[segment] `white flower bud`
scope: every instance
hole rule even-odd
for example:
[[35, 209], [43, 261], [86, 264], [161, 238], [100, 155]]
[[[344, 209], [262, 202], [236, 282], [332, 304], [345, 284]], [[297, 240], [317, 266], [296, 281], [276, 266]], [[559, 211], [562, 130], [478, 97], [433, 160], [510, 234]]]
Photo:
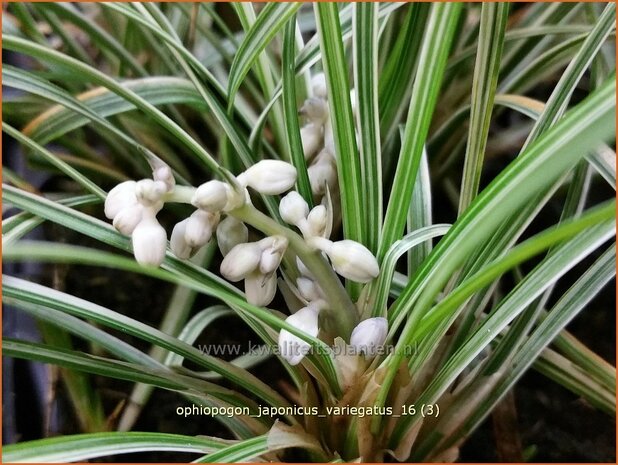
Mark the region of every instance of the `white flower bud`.
[[307, 216], [308, 229], [308, 233], [312, 236], [324, 236], [326, 230], [327, 222], [328, 217], [326, 207], [323, 205], [316, 205]]
[[238, 181], [243, 185], [248, 186], [261, 193], [269, 195], [275, 195], [280, 194], [292, 188], [295, 184], [297, 175], [296, 168], [289, 163], [277, 160], [262, 160], [251, 167], [237, 177]]
[[337, 185], [337, 175], [336, 168], [334, 164], [334, 159], [330, 158], [327, 152], [324, 149], [314, 162], [308, 169], [308, 174], [313, 195], [318, 196], [323, 195], [326, 191], [326, 185], [332, 190]]
[[324, 73], [319, 73], [312, 76], [311, 81], [311, 85], [312, 91], [314, 96], [319, 97], [325, 99], [327, 98], [327, 88], [326, 79]]
[[352, 281], [364, 283], [370, 281], [378, 276], [379, 272], [379, 266], [377, 260], [373, 255], [366, 247], [359, 243], [351, 240], [341, 240], [343, 241], [334, 242], [329, 254], [332, 264], [337, 273]]
[[141, 264], [158, 267], [164, 261], [167, 239], [165, 230], [157, 221], [153, 211], [145, 210], [142, 219], [133, 232], [132, 237], [133, 251], [136, 261]]
[[363, 352], [369, 357], [374, 357], [378, 348], [382, 346], [386, 339], [388, 331], [388, 322], [386, 318], [380, 317], [374, 317], [362, 321], [353, 330], [350, 341], [350, 345], [355, 348], [358, 353]]
[[258, 267], [262, 253], [262, 249], [258, 244], [254, 243], [246, 243], [235, 245], [224, 258], [220, 266], [220, 271], [223, 276], [233, 282], [241, 281]]
[[158, 209], [162, 208], [163, 204], [161, 200], [163, 196], [167, 191], [167, 187], [164, 181], [155, 181], [151, 179], [142, 179], [136, 183], [135, 193], [137, 200], [145, 206], [154, 206]]
[[183, 259], [188, 259], [194, 254], [195, 250], [187, 244], [187, 242], [185, 238], [186, 226], [189, 220], [188, 218], [176, 224], [173, 229], [170, 240], [170, 247], [172, 251], [178, 258]]
[[143, 210], [145, 207], [138, 203], [126, 207], [119, 211], [113, 220], [113, 226], [124, 235], [131, 235], [141, 220], [143, 215]]
[[310, 302], [318, 300], [324, 298], [316, 282], [311, 279], [306, 277], [299, 277], [296, 281], [297, 287], [300, 294], [306, 301]]
[[315, 124], [310, 123], [300, 128], [300, 133], [304, 156], [306, 160], [308, 160], [313, 157], [318, 150], [322, 145], [323, 141], [322, 128]]
[[244, 223], [231, 216], [227, 216], [223, 221], [221, 221], [216, 230], [216, 235], [219, 248], [223, 256], [226, 256], [232, 248], [239, 244], [248, 242], [248, 229]]
[[351, 240], [344, 240], [336, 242], [320, 237], [311, 237], [307, 242], [309, 246], [324, 252], [329, 256], [332, 265], [336, 272], [342, 276], [353, 281], [363, 283], [368, 282], [378, 276], [379, 272], [379, 266], [377, 260], [367, 248], [358, 242]]
[[309, 206], [302, 196], [297, 191], [291, 191], [286, 196], [281, 199], [279, 206], [279, 211], [282, 218], [287, 224], [297, 225], [301, 220], [306, 218], [309, 213]]
[[320, 127], [324, 124], [329, 115], [329, 110], [327, 102], [323, 99], [314, 97], [306, 100], [303, 105], [300, 109], [300, 113], [317, 126]]
[[153, 170], [153, 179], [156, 181], [160, 181], [165, 183], [167, 191], [171, 191], [175, 185], [175, 179], [172, 171], [170, 167], [166, 165], [162, 165], [157, 168]]
[[265, 274], [273, 273], [278, 267], [287, 248], [288, 244], [288, 240], [283, 236], [274, 235], [266, 238], [258, 242], [262, 250], [260, 262], [260, 271]]
[[247, 301], [248, 302], [254, 305], [262, 307], [271, 303], [276, 293], [277, 285], [277, 277], [275, 273], [271, 273], [267, 275], [257, 271], [254, 271], [245, 278], [245, 293]]
[[[311, 345], [296, 336], [285, 330], [281, 330], [278, 340], [280, 354], [293, 366], [298, 364], [310, 350]], [[319, 310], [313, 306], [308, 306], [302, 308], [295, 313], [286, 318], [286, 322], [311, 336], [316, 337], [319, 331], [318, 324], [318, 318]]]
[[228, 191], [227, 184], [217, 180], [213, 180], [200, 185], [197, 189], [191, 201], [192, 205], [198, 208], [211, 212], [217, 212], [223, 210], [228, 202]]
[[135, 193], [137, 183], [134, 181], [126, 181], [119, 184], [109, 191], [106, 197], [104, 208], [104, 212], [106, 217], [111, 220], [124, 208], [136, 204], [137, 200]]
[[211, 213], [198, 209], [189, 217], [186, 225], [185, 238], [188, 245], [193, 248], [199, 248], [207, 244], [211, 239], [213, 230], [218, 222], [219, 213]]

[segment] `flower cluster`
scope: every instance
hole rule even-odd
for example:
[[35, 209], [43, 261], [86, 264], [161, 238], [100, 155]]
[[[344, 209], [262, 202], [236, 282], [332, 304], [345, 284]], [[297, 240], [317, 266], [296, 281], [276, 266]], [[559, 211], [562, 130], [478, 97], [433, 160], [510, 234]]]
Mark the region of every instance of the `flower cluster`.
[[[318, 198], [325, 194], [327, 186], [332, 192], [337, 187], [336, 154], [331, 121], [328, 108], [326, 83], [324, 74], [320, 73], [312, 77], [311, 85], [313, 96], [305, 101], [300, 111], [308, 122], [301, 128], [301, 137], [305, 159], [308, 163], [308, 174], [313, 195]], [[355, 101], [352, 90], [351, 99], [353, 105]]]
[[[242, 206], [252, 206], [248, 188], [267, 195], [278, 195], [290, 190], [296, 182], [296, 169], [287, 162], [264, 159], [237, 176], [233, 185], [213, 179], [195, 188], [176, 188], [172, 170], [163, 164], [154, 167], [152, 179], [123, 182], [110, 191], [105, 201], [105, 214], [119, 231], [132, 237], [133, 252], [137, 261], [142, 265], [158, 266], [164, 261], [168, 234], [155, 218], [167, 200], [183, 201], [196, 207], [189, 217], [175, 224], [170, 239], [171, 252], [180, 259], [189, 259], [215, 236], [223, 258], [220, 267], [221, 275], [232, 282], [243, 281], [247, 302], [263, 307], [271, 303], [277, 291], [277, 273], [289, 245], [291, 231], [281, 226], [281, 234], [274, 234], [250, 243], [248, 228], [236, 215], [252, 222], [239, 213]], [[326, 197], [326, 205], [320, 204], [310, 209], [306, 200], [297, 191], [290, 191], [280, 200], [279, 209], [282, 220], [299, 230], [305, 241], [304, 252], [321, 254], [342, 277], [365, 284], [379, 275], [378, 261], [366, 247], [352, 240], [330, 241], [333, 215]], [[304, 146], [308, 155], [323, 146], [311, 165], [313, 177], [312, 184], [314, 195], [324, 195], [332, 174], [335, 183], [334, 150], [325, 99], [326, 95], [323, 75], [313, 80], [315, 97], [305, 103], [304, 112], [311, 122], [303, 128], [303, 144], [309, 143], [308, 131], [320, 132], [313, 147]], [[296, 255], [298, 274], [295, 285], [289, 286], [305, 306], [287, 318], [287, 323], [313, 337], [319, 334], [319, 313], [325, 309], [332, 311], [328, 297], [307, 265]], [[352, 333], [350, 344], [368, 357], [373, 356], [376, 347], [384, 343], [387, 331], [386, 318], [371, 318], [360, 323]], [[310, 344], [282, 329], [279, 336], [280, 353], [293, 365], [298, 364], [310, 349]], [[321, 160], [327, 159], [332, 171], [324, 178], [314, 174], [326, 169]]]
[[[369, 282], [379, 275], [379, 267], [376, 259], [370, 251], [361, 244], [351, 240], [333, 241], [329, 240], [332, 218], [324, 205], [318, 205], [310, 210], [308, 205], [301, 195], [291, 190], [281, 201], [279, 207], [280, 215], [285, 222], [298, 228], [311, 248], [322, 253], [329, 258], [334, 270], [343, 277], [361, 283]], [[310, 270], [304, 264], [297, 256], [297, 264], [300, 276], [296, 280], [296, 296], [307, 305], [285, 319], [287, 323], [313, 337], [317, 337], [319, 330], [319, 312], [327, 306], [326, 297]], [[387, 320], [383, 318], [371, 318], [361, 322], [352, 332], [350, 344], [356, 349], [356, 353], [364, 353], [368, 357], [374, 356], [377, 348], [384, 343], [387, 333]], [[292, 365], [298, 364], [310, 350], [310, 344], [286, 330], [281, 330], [278, 341], [280, 354]]]
[[[170, 240], [170, 248], [177, 257], [184, 259], [191, 257], [211, 240], [213, 232], [217, 231], [218, 244], [223, 254], [227, 255], [234, 247], [248, 241], [248, 230], [243, 223], [230, 216], [221, 221], [221, 216], [251, 201], [246, 187], [268, 195], [280, 194], [290, 189], [296, 181], [296, 171], [293, 166], [285, 162], [274, 160], [264, 160], [255, 164], [236, 178], [238, 186], [244, 191], [240, 193], [227, 183], [215, 180], [206, 182], [196, 189], [190, 202], [196, 209], [189, 217], [175, 225]], [[134, 255], [139, 264], [154, 266], [159, 266], [164, 259], [167, 242], [167, 234], [156, 218], [157, 213], [162, 209], [167, 195], [174, 191], [175, 181], [171, 170], [166, 164], [153, 169], [153, 179], [144, 179], [137, 181], [126, 181], [116, 186], [109, 192], [105, 202], [105, 214], [108, 219], [112, 219], [114, 227], [124, 234], [131, 235]]]
[[288, 246], [288, 240], [282, 236], [275, 235], [267, 237], [257, 242], [240, 243], [234, 246], [225, 257], [220, 266], [221, 274], [230, 281], [237, 282], [244, 279], [247, 302], [260, 306], [267, 306], [272, 300], [276, 292], [277, 284], [276, 271]]
[[139, 181], [127, 181], [118, 185], [109, 192], [105, 202], [104, 213], [107, 218], [113, 220], [113, 226], [125, 235], [131, 235], [134, 255], [139, 264], [159, 266], [164, 258], [167, 240], [165, 229], [160, 225], [156, 218], [157, 213], [161, 210], [164, 204], [163, 198], [165, 194], [173, 189], [175, 184], [171, 169], [167, 166], [161, 166], [154, 169], [153, 174], [153, 179], [143, 179]]

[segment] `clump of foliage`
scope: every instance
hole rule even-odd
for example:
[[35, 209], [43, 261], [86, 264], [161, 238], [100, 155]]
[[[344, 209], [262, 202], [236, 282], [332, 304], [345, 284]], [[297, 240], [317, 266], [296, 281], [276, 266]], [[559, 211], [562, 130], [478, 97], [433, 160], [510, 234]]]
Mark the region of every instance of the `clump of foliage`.
[[[12, 275], [3, 277], [3, 302], [34, 317], [43, 327], [44, 343], [4, 338], [3, 355], [58, 365], [84, 433], [5, 446], [4, 461], [76, 461], [130, 452], [166, 450], [199, 454], [196, 461], [223, 462], [290, 458], [314, 461], [450, 461], [458, 458], [460, 446], [531, 367], [615, 416], [615, 370], [564, 329], [615, 276], [615, 200], [589, 201], [591, 188], [605, 183], [615, 189], [615, 32], [615, 4], [399, 3], [235, 3], [225, 7], [211, 3], [14, 3], [8, 4], [3, 29], [4, 85], [17, 91], [3, 101], [3, 133], [19, 142], [30, 165], [62, 177], [61, 187], [41, 192], [12, 171], [3, 167], [4, 204], [22, 211], [3, 220], [3, 260], [78, 264], [119, 269], [117, 287], [125, 286], [120, 273], [136, 273], [177, 286], [158, 330], [133, 316]], [[234, 439], [150, 432], [129, 432], [155, 388], [176, 391], [181, 403], [240, 413], [214, 416]], [[198, 351], [194, 342], [214, 320], [232, 315], [248, 325], [263, 342], [267, 354], [245, 354], [231, 361]], [[105, 412], [91, 374], [135, 382], [129, 401], [119, 412]], [[43, 222], [54, 222], [100, 242], [101, 247], [23, 239]], [[277, 358], [292, 388], [283, 391], [259, 369], [265, 358]], [[196, 293], [207, 295], [217, 303], [203, 310], [192, 308]], [[120, 338], [117, 331], [153, 345], [148, 353]], [[91, 343], [92, 354], [77, 350], [76, 338]], [[585, 266], [575, 280], [568, 271]]]

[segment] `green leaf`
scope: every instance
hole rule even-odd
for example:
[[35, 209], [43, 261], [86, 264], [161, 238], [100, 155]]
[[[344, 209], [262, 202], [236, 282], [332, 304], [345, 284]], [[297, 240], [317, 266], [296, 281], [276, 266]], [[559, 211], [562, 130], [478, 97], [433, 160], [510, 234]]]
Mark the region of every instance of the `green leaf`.
[[419, 165], [441, 84], [446, 61], [462, 5], [457, 3], [435, 3], [432, 7], [422, 42], [418, 65], [419, 73], [416, 77], [413, 87], [400, 155], [386, 212], [378, 253], [378, 261], [382, 261], [387, 251], [403, 232]]
[[96, 458], [128, 453], [160, 451], [170, 451], [196, 453], [202, 453], [218, 450], [226, 446], [225, 440], [203, 436], [190, 436], [162, 433], [138, 432], [111, 432], [105, 433], [71, 435], [24, 442], [17, 444], [3, 446], [3, 460], [7, 462], [38, 462], [42, 463], [57, 462], [78, 462]]
[[64, 54], [14, 36], [6, 35], [3, 38], [3, 45], [5, 49], [26, 54], [35, 58], [64, 67], [74, 72], [76, 77], [80, 77], [107, 88], [134, 104], [138, 108], [151, 117], [158, 123], [165, 128], [189, 149], [192, 151], [194, 155], [213, 171], [225, 177], [220, 167], [210, 154], [192, 138], [176, 123], [162, 112], [141, 97], [101, 72]]
[[528, 144], [549, 128], [554, 125], [564, 112], [578, 83], [614, 27], [616, 18], [616, 7], [614, 3], [608, 3], [603, 13], [595, 26], [583, 43], [580, 49], [560, 78], [545, 106], [543, 112], [537, 120], [525, 142], [522, 151], [526, 148]]
[[[8, 246], [13, 244], [20, 238], [44, 222], [44, 220], [26, 212], [23, 212], [9, 217], [2, 221], [2, 246], [5, 251], [9, 250]], [[92, 195], [85, 195], [81, 196], [72, 197], [58, 200], [58, 203], [71, 207], [100, 203], [99, 197]]]
[[[275, 68], [265, 47], [257, 56], [257, 74], [261, 89], [266, 99], [270, 98], [274, 92], [274, 84]], [[238, 16], [244, 30], [246, 31], [245, 40], [248, 40], [250, 35], [254, 33], [256, 27], [262, 27], [256, 18], [253, 3], [238, 2], [231, 4]], [[275, 105], [272, 117], [272, 127], [276, 142], [282, 143], [284, 136], [284, 129], [283, 114], [280, 105]], [[260, 22], [263, 16], [267, 15], [278, 16], [281, 12], [274, 9], [270, 9], [267, 4], [260, 14]], [[297, 4], [296, 8], [292, 5], [293, 12], [290, 17], [294, 15], [301, 4]], [[233, 102], [235, 94], [228, 93], [229, 99]], [[258, 39], [255, 34], [253, 38], [256, 42], [250, 45], [255, 46]], [[243, 47], [244, 43], [239, 46], [239, 51]], [[283, 156], [282, 159], [289, 159], [289, 157]], [[273, 36], [278, 32], [275, 30]], [[269, 36], [272, 31], [268, 31]], [[230, 84], [231, 82], [231, 72], [230, 74]]]
[[93, 342], [110, 353], [128, 362], [140, 365], [161, 369], [165, 369], [164, 365], [156, 361], [131, 345], [80, 319], [43, 306], [24, 301], [7, 296], [3, 296], [3, 303], [14, 306], [34, 317], [51, 325], [64, 329], [67, 333], [71, 333]]
[[350, 99], [350, 87], [348, 77], [348, 68], [345, 57], [337, 4], [325, 2], [314, 4], [318, 34], [320, 38], [320, 47], [322, 54], [322, 63], [326, 78], [328, 92], [329, 120], [332, 125], [336, 154], [339, 185], [341, 196], [341, 206], [344, 238], [357, 241], [366, 245], [366, 224], [363, 206], [365, 202], [365, 195], [362, 191], [362, 183], [361, 164], [358, 153], [355, 128]]
[[289, 19], [293, 16], [302, 4], [294, 1], [293, 3], [267, 3], [259, 15], [255, 23], [247, 33], [243, 41], [240, 45], [236, 53], [231, 67], [228, 86], [228, 106], [232, 106], [237, 92], [245, 76], [268, 44]]
[[[494, 227], [545, 186], [550, 185], [600, 141], [609, 139], [615, 131], [613, 124], [615, 107], [612, 97], [615, 93], [615, 83], [609, 80], [605, 85], [572, 110], [546, 135], [519, 157], [489, 185], [473, 203], [474, 207], [456, 223], [444, 239], [438, 245], [425, 265], [424, 270], [431, 270], [425, 277], [427, 285], [423, 292], [434, 296], [443, 285], [448, 277], [460, 264], [470, 251], [478, 247], [481, 241], [490, 237]], [[394, 318], [402, 307], [410, 308], [416, 303], [408, 299], [418, 282], [411, 282], [391, 310]], [[414, 312], [422, 312], [417, 305]], [[448, 258], [448, 266], [443, 266]], [[421, 270], [419, 276], [426, 272]]]
[[376, 280], [370, 283], [366, 291], [368, 296], [365, 302], [364, 308], [364, 312], [371, 312], [371, 317], [385, 316], [387, 301], [391, 283], [397, 262], [400, 257], [411, 249], [422, 244], [422, 243], [446, 234], [451, 225], [445, 224], [434, 224], [418, 229], [408, 234], [393, 244], [385, 256], [382, 266], [380, 274]]
[[[318, 62], [320, 58], [319, 37], [320, 36], [316, 35], [308, 41], [303, 49], [297, 54], [295, 68], [296, 76], [305, 73], [312, 66]], [[251, 133], [252, 146], [258, 140], [269, 113], [282, 94], [282, 83], [280, 82], [275, 89], [274, 93], [270, 101], [266, 103]], [[348, 40], [352, 33], [351, 28], [351, 6], [349, 5], [342, 8], [339, 13], [339, 17], [341, 22], [342, 38], [344, 42]], [[401, 2], [396, 3], [386, 3], [381, 5], [378, 16], [383, 23], [388, 19], [389, 15], [400, 7], [406, 3]]]
[[[166, 389], [181, 392], [207, 401], [211, 396], [233, 406], [245, 407], [253, 402], [233, 391], [205, 381], [176, 373], [172, 374], [167, 370], [159, 370], [130, 363], [113, 360], [98, 356], [88, 355], [80, 352], [61, 349], [41, 344], [17, 340], [10, 338], [3, 338], [3, 354], [7, 356], [42, 362], [86, 372], [114, 378], [137, 382], [148, 383]], [[253, 404], [253, 413], [257, 412], [257, 406]]]
[[99, 187], [88, 178], [60, 159], [55, 155], [20, 132], [16, 130], [6, 123], [2, 123], [2, 131], [15, 139], [29, 149], [34, 151], [40, 155], [46, 160], [80, 185], [87, 191], [95, 195], [101, 199], [105, 199], [107, 194]]
[[[136, 142], [109, 122], [103, 118], [136, 110], [136, 105], [103, 87], [93, 89], [74, 98], [65, 91], [33, 75], [29, 72], [8, 66], [4, 66], [2, 72], [5, 85], [47, 98], [59, 104], [50, 108], [28, 124], [22, 131], [41, 144], [45, 144], [59, 138], [69, 132], [84, 126], [92, 121], [97, 123], [117, 136], [123, 138], [131, 145], [140, 146]], [[123, 85], [155, 106], [167, 104], [183, 103], [202, 111], [206, 108], [204, 103], [189, 81], [173, 77], [149, 77], [140, 79], [125, 81]]]
[[380, 74], [379, 81], [379, 111], [382, 141], [385, 143], [391, 141], [408, 103], [414, 80], [418, 55], [421, 47], [424, 27], [431, 7], [430, 3], [419, 3], [411, 2], [406, 4], [408, 11], [394, 45]]
[[223, 375], [227, 379], [249, 390], [266, 402], [272, 405], [286, 405], [287, 401], [271, 388], [246, 371], [221, 360], [203, 353], [187, 344], [180, 341], [147, 325], [113, 311], [70, 295], [13, 277], [5, 276], [3, 280], [3, 295], [24, 301], [65, 312], [71, 315], [92, 320], [111, 328], [117, 329], [179, 354], [199, 365]]
[[[586, 159], [607, 182], [615, 191], [616, 187], [616, 155], [614, 151], [605, 144], [601, 143], [597, 148], [586, 155]], [[496, 104], [504, 105], [517, 111], [533, 119], [537, 119], [544, 109], [544, 104], [537, 100], [522, 96], [516, 95], [505, 94], [496, 96]]]
[[361, 189], [364, 194], [365, 228], [365, 244], [375, 255], [379, 242], [379, 236], [382, 226], [382, 168], [380, 138], [380, 122], [378, 110], [378, 3], [354, 3], [353, 8], [353, 28], [354, 74], [357, 115], [357, 125], [360, 135]]
[[[424, 151], [421, 160], [412, 195], [412, 200], [408, 214], [407, 223], [407, 229], [409, 233], [428, 226], [432, 225], [432, 205], [431, 182], [426, 150]], [[432, 241], [427, 241], [413, 248], [408, 251], [408, 276], [413, 276], [428, 256], [432, 249]]]
[[[560, 365], [560, 358], [555, 354], [544, 350], [555, 336], [588, 304], [598, 292], [615, 274], [615, 244], [601, 256], [561, 298], [549, 312], [547, 317], [532, 333], [522, 347], [513, 358], [508, 371], [502, 370], [491, 389], [476, 408], [460, 419], [461, 427], [456, 429], [457, 433], [450, 436], [442, 447], [448, 447], [450, 443], [455, 443], [460, 438], [467, 436], [490, 413], [493, 408], [533, 363], [542, 372], [550, 376], [561, 376], [561, 381], [571, 388], [583, 385], [584, 389], [579, 394], [583, 395], [600, 408], [615, 412], [615, 396], [607, 397], [597, 389], [591, 388], [590, 382], [583, 377], [577, 380], [564, 377], [551, 365]], [[538, 360], [543, 352], [547, 356]], [[487, 375], [478, 378], [485, 381]]]
[[57, 14], [58, 17], [63, 18], [74, 24], [84, 31], [92, 42], [103, 51], [116, 57], [122, 61], [123, 65], [130, 69], [137, 75], [145, 77], [148, 73], [132, 53], [125, 48], [114, 36], [101, 27], [95, 22], [88, 18], [72, 4], [68, 3], [51, 3], [45, 4], [45, 9], [49, 9]]
[[[465, 260], [469, 253], [490, 237], [503, 220], [520, 208], [541, 190], [554, 182], [589, 150], [595, 147], [600, 140], [606, 140], [614, 134], [615, 106], [613, 98], [615, 94], [615, 82], [609, 81], [569, 113], [555, 126], [520, 156], [481, 193], [440, 242], [417, 275], [417, 279], [412, 279], [390, 310], [389, 320], [397, 321], [400, 315], [407, 315], [407, 321], [400, 340], [401, 345], [410, 343], [410, 335], [416, 331], [419, 322], [449, 278]], [[378, 399], [378, 405], [382, 405], [404, 355], [400, 350], [387, 360], [388, 372]], [[416, 298], [410, 298], [418, 290], [419, 278], [424, 283]]]
[[295, 47], [296, 23], [295, 16], [287, 24], [284, 31], [282, 66], [283, 100], [283, 107], [286, 124], [285, 125], [288, 147], [292, 162], [296, 168], [298, 177], [297, 180], [297, 189], [311, 208], [313, 205], [313, 199], [312, 192], [307, 170], [307, 166], [303, 150], [298, 119], [298, 112], [296, 92], [296, 75], [294, 67]]
[[585, 39], [586, 35], [579, 35], [566, 40], [559, 43], [542, 54], [530, 62], [526, 62], [526, 67], [519, 71], [502, 79], [498, 87], [498, 93], [524, 93], [533, 87], [536, 83], [540, 82], [569, 62], [574, 52]]
[[300, 428], [292, 428], [277, 421], [267, 435], [260, 436], [228, 446], [199, 459], [194, 462], [199, 463], [232, 463], [247, 462], [262, 455], [290, 448], [301, 448], [310, 450], [316, 454], [320, 461], [325, 461], [325, 455], [316, 439], [308, 434]]
[[[446, 364], [441, 369], [419, 400], [419, 404], [432, 402], [428, 399], [436, 400], [465, 368], [476, 355], [487, 345], [522, 311], [551, 284], [599, 246], [615, 233], [613, 214], [615, 202], [603, 208], [597, 208], [580, 219], [568, 222], [537, 235], [516, 247], [503, 258], [489, 264], [481, 271], [464, 282], [443, 300], [429, 311], [419, 324], [414, 340], [419, 341], [425, 335], [435, 339], [441, 337], [434, 329], [439, 322], [445, 332], [455, 315], [449, 317], [449, 312], [454, 310], [460, 305], [476, 290], [481, 289], [506, 270], [560, 241], [573, 235], [579, 233], [575, 238], [560, 247], [560, 252], [551, 255], [543, 262], [520, 283]], [[393, 433], [393, 442], [399, 438], [418, 420], [411, 417], [401, 420]], [[421, 362], [415, 359], [413, 364], [417, 370]], [[412, 338], [408, 338], [405, 343], [412, 344]], [[428, 358], [430, 354], [426, 353], [424, 359]], [[502, 369], [506, 364], [498, 364]]]
[[489, 130], [494, 98], [500, 69], [500, 62], [509, 10], [509, 3], [486, 3], [482, 5], [481, 10], [480, 28], [477, 53], [472, 86], [470, 121], [459, 202], [459, 216], [468, 207], [478, 192]]

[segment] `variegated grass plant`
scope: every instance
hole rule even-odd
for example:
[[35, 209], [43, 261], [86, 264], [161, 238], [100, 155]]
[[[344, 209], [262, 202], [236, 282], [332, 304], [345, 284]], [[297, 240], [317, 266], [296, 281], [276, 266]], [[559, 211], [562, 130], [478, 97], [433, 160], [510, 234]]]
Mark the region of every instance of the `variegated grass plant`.
[[[22, 211], [3, 220], [3, 260], [77, 264], [118, 269], [118, 280], [108, 292], [127, 285], [120, 276], [133, 272], [177, 286], [159, 328], [70, 294], [13, 276], [3, 276], [3, 303], [35, 318], [45, 330], [43, 343], [4, 338], [3, 355], [63, 366], [63, 381], [84, 433], [5, 446], [3, 461], [79, 461], [137, 451], [190, 451], [202, 462], [299, 459], [317, 461], [447, 461], [457, 459], [460, 446], [529, 369], [534, 369], [611, 415], [615, 415], [615, 369], [564, 329], [615, 276], [615, 203], [611, 198], [593, 205], [588, 193], [604, 183], [615, 189], [615, 5], [594, 3], [509, 4], [503, 3], [284, 3], [219, 5], [210, 3], [14, 3], [5, 6], [2, 47], [20, 60], [3, 64], [3, 85], [16, 90], [3, 99], [3, 132], [17, 141], [32, 166], [65, 177], [61, 189], [40, 192], [16, 173], [3, 167], [5, 209]], [[156, 387], [178, 392], [178, 404], [243, 413], [215, 416], [233, 439], [130, 430]], [[271, 352], [226, 361], [198, 350], [193, 343], [210, 323], [231, 314], [249, 326]], [[26, 240], [25, 235], [45, 222], [57, 223], [100, 242], [103, 248]], [[92, 374], [135, 382], [121, 411], [104, 411]], [[264, 358], [277, 358], [292, 389], [281, 391], [259, 371]], [[147, 353], [118, 338], [118, 331], [153, 345]], [[193, 309], [194, 295], [205, 294], [217, 303], [205, 309]], [[165, 229], [156, 217], [163, 208], [176, 219]], [[73, 337], [91, 343], [92, 354], [77, 350]], [[498, 161], [502, 170], [495, 176], [485, 168]], [[583, 262], [586, 267], [575, 278], [568, 272]], [[258, 415], [262, 408], [275, 408], [276, 415]]]

